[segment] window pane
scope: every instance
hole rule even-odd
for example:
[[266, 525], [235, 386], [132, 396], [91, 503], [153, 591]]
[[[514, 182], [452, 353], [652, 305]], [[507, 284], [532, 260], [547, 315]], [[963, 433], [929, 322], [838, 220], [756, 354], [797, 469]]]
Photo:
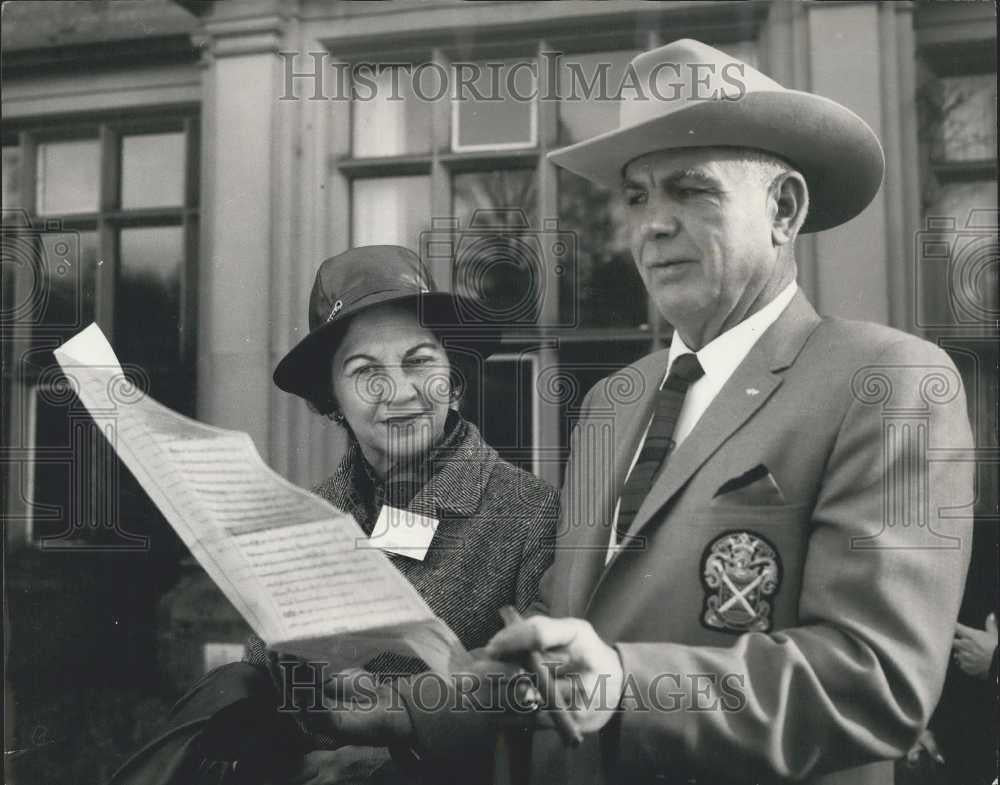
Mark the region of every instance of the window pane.
[[[387, 69], [378, 74], [367, 72], [362, 77], [375, 86], [355, 84], [355, 93], [361, 97], [353, 101], [352, 153], [354, 157], [385, 156], [428, 152], [431, 147], [431, 104], [414, 93], [412, 76], [402, 69]], [[422, 95], [433, 95], [429, 88], [420, 91]], [[370, 96], [372, 100], [361, 100]]]
[[181, 280], [184, 260], [182, 227], [123, 228], [119, 236], [120, 266], [119, 280], [115, 298], [115, 347], [123, 363], [138, 365], [150, 376], [149, 392], [160, 401], [183, 411], [190, 411], [191, 378], [181, 368]]
[[453, 241], [454, 290], [468, 294], [483, 302], [485, 318], [509, 327], [536, 324], [545, 290], [545, 256], [541, 243], [549, 239], [538, 230], [537, 199], [534, 170], [502, 170], [458, 174], [453, 177], [453, 208], [457, 235]]
[[966, 324], [991, 325], [1000, 315], [998, 307], [997, 246], [995, 223], [998, 200], [996, 179], [969, 182], [949, 183], [938, 187], [934, 203], [925, 210], [926, 229], [920, 234], [918, 268], [919, 305], [923, 325], [954, 327]]
[[458, 174], [453, 177], [453, 211], [462, 228], [468, 227], [475, 216], [475, 226], [505, 226], [514, 227], [527, 225], [537, 229], [537, 195], [534, 169], [519, 170], [499, 170]]
[[617, 127], [619, 111], [618, 94], [628, 97], [634, 96], [636, 91], [619, 91], [630, 60], [638, 53], [634, 51], [611, 51], [597, 53], [569, 55], [561, 60], [559, 76], [560, 111], [559, 136], [560, 144], [568, 145], [589, 138]]
[[[537, 384], [537, 390], [547, 403], [559, 405], [562, 415], [560, 423], [560, 443], [567, 447], [571, 431], [579, 417], [584, 396], [599, 381], [650, 352], [651, 340], [640, 338], [595, 341], [561, 341], [559, 348], [557, 365], [540, 368]], [[642, 392], [642, 385], [622, 384], [614, 392], [624, 403], [633, 400], [635, 395]]]
[[2, 207], [4, 211], [4, 219], [6, 223], [7, 210], [23, 207], [20, 190], [21, 164], [22, 159], [21, 150], [18, 146], [11, 145], [2, 147]]
[[40, 143], [37, 148], [37, 212], [41, 215], [88, 212], [96, 212], [98, 208], [99, 180], [99, 145], [97, 140]]
[[944, 78], [940, 79], [940, 110], [942, 114], [939, 140], [934, 153], [937, 158], [952, 161], [992, 159], [996, 156], [997, 88], [996, 74], [978, 74], [976, 75]]
[[430, 229], [430, 179], [426, 176], [355, 179], [352, 184], [352, 245], [356, 247], [377, 244], [401, 245], [416, 251], [420, 248], [420, 233]]
[[452, 148], [456, 151], [521, 148], [534, 146], [536, 142], [536, 59], [515, 59], [457, 63], [453, 65]]
[[480, 411], [484, 413], [479, 426], [485, 440], [499, 452], [502, 458], [529, 472], [534, 471], [534, 399], [536, 394], [535, 357], [509, 354], [496, 354], [488, 359], [485, 365], [485, 386]]
[[122, 140], [121, 159], [122, 185], [121, 202], [123, 208], [135, 208], [182, 205], [184, 200], [185, 160], [185, 135], [181, 132], [124, 136]]
[[[933, 204], [926, 209], [927, 216], [953, 218], [958, 228], [965, 227], [974, 210], [995, 210], [998, 204], [997, 181], [993, 179], [969, 182], [948, 183], [939, 187]], [[973, 221], [973, 225], [980, 225], [978, 221]]]
[[718, 45], [717, 48], [752, 67], [757, 68], [757, 60], [756, 45], [754, 41], [745, 41], [741, 42]]
[[41, 234], [41, 242], [47, 276], [48, 294], [43, 323], [59, 329], [63, 337], [68, 338], [91, 322], [95, 316], [95, 290], [97, 263], [97, 235], [95, 231], [79, 232], [72, 231], [60, 232], [47, 231]]
[[[142, 537], [124, 532], [115, 525], [120, 523], [118, 499], [122, 468], [100, 426], [108, 426], [107, 418], [100, 424], [92, 420], [76, 397], [57, 386], [46, 384], [34, 388], [35, 400], [34, 446], [39, 457], [35, 462], [31, 496], [31, 530], [33, 540], [45, 550], [99, 545], [137, 548], [143, 545]], [[55, 367], [55, 360], [46, 373], [47, 378]]]
[[567, 171], [559, 171], [559, 227], [575, 235], [577, 252], [568, 275], [560, 277], [560, 321], [586, 327], [608, 327], [649, 329], [647, 293], [635, 267], [627, 239], [622, 198]]
[[42, 231], [25, 223], [4, 226], [2, 246], [4, 272], [11, 277], [5, 279], [12, 292], [5, 292], [5, 315], [21, 327], [32, 326], [33, 343], [52, 345], [70, 337], [95, 319], [95, 285], [97, 262], [97, 237], [95, 232], [62, 230], [56, 226]]

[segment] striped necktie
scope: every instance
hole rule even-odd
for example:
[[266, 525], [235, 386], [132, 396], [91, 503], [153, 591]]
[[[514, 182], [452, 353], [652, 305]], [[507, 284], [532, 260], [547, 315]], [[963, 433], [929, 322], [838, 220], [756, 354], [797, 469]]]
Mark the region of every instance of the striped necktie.
[[616, 528], [616, 541], [620, 544], [628, 531], [643, 501], [651, 488], [654, 477], [667, 458], [674, 446], [673, 435], [686, 393], [690, 385], [705, 373], [694, 353], [684, 353], [675, 359], [665, 381], [657, 393], [654, 405], [654, 412], [645, 440], [638, 458], [628, 477], [621, 495]]

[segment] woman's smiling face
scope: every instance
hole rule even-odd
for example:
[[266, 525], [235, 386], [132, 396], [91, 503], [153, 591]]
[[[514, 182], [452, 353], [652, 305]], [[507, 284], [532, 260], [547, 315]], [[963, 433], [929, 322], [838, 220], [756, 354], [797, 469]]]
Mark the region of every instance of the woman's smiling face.
[[449, 360], [435, 333], [420, 324], [414, 309], [395, 304], [387, 304], [370, 308], [353, 317], [334, 355], [332, 366], [332, 386], [337, 403], [369, 463], [382, 476], [390, 467], [425, 453], [443, 436], [450, 400]]

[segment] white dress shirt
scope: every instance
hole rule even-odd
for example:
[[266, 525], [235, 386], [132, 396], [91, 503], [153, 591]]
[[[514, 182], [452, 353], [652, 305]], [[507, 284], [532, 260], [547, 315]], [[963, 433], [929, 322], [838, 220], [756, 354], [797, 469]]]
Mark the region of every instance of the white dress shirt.
[[[792, 280], [770, 303], [741, 322], [715, 338], [695, 354], [704, 371], [704, 375], [688, 387], [673, 436], [676, 449], [691, 432], [705, 411], [763, 333], [773, 324], [788, 305], [797, 291], [797, 284]], [[664, 383], [675, 359], [682, 354], [692, 353], [679, 334], [675, 331], [669, 350], [667, 368], [660, 386]], [[615, 506], [606, 561], [610, 561], [617, 548], [616, 529], [620, 505], [620, 496]], [[635, 452], [626, 477], [626, 483], [639, 457], [652, 421], [651, 416]]]

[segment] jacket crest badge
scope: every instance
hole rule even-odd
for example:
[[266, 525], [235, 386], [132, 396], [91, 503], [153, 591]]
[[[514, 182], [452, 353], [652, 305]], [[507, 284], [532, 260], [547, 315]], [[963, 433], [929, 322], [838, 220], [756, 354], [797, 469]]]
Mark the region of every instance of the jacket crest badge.
[[772, 599], [780, 587], [782, 572], [780, 558], [776, 550], [764, 537], [749, 530], [728, 531], [712, 541], [705, 550], [702, 560], [701, 572], [705, 593], [701, 622], [709, 629], [735, 633], [770, 631], [772, 624]]

